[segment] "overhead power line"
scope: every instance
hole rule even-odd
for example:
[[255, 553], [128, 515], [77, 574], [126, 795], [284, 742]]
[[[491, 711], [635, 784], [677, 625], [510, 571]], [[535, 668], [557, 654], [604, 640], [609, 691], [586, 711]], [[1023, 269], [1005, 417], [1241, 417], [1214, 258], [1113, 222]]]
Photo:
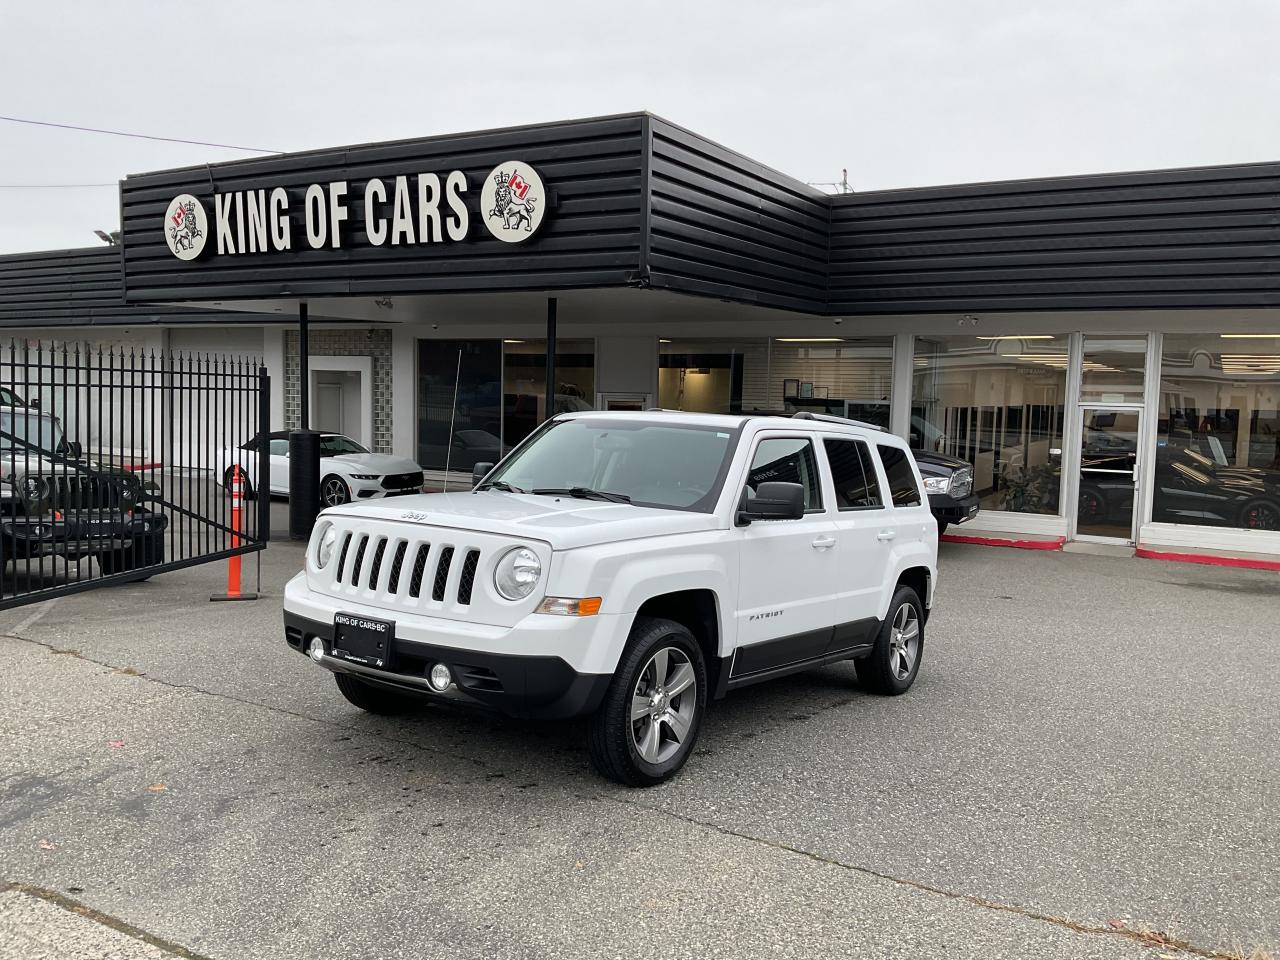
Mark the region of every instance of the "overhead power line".
[[68, 124], [4, 116], [0, 116], [0, 120], [16, 123], [123, 137], [210, 147], [240, 151], [268, 154], [277, 154], [283, 151], [263, 149], [170, 137], [126, 132]]

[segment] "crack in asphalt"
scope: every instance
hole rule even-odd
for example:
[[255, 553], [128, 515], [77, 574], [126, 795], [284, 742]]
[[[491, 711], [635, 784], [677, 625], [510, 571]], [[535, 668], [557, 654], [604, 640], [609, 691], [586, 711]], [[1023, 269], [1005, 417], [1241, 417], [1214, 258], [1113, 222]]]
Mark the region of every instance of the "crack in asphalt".
[[[984, 909], [1013, 915], [1087, 935], [1123, 939], [1149, 947], [1176, 950], [1208, 960], [1240, 960], [1241, 955], [1199, 946], [1158, 932], [1124, 927], [1104, 927], [985, 898], [886, 873], [867, 866], [842, 861], [777, 840], [748, 833], [632, 799], [623, 794], [569, 792], [577, 798], [602, 800], [639, 809], [722, 835], [761, 845], [827, 866], [831, 866], [913, 890]], [[78, 650], [57, 647], [49, 642], [7, 633], [0, 637], [30, 644], [58, 655], [68, 655], [123, 675], [133, 677], [171, 689], [187, 691], [339, 729], [350, 735], [350, 727], [304, 713], [199, 687], [191, 684], [177, 683], [90, 657]], [[357, 732], [356, 736], [395, 743], [431, 755], [484, 767], [489, 765], [477, 758], [428, 747], [419, 742], [388, 735]], [[9, 884], [37, 895], [40, 888]], [[835, 703], [818, 708], [820, 713], [840, 705]]]
[[5, 883], [0, 881], [0, 892], [13, 891], [40, 899], [164, 951], [183, 960], [210, 960], [201, 954], [197, 954], [178, 944], [157, 936], [116, 917], [94, 909], [78, 901], [57, 892], [36, 886], [15, 882]]

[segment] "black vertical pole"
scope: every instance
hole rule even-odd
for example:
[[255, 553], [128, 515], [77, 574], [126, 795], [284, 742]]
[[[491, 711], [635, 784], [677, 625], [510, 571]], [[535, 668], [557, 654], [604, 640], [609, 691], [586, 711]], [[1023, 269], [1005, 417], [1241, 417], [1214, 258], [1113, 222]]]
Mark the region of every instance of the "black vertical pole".
[[257, 375], [258, 423], [258, 453], [257, 474], [258, 540], [264, 544], [270, 540], [270, 501], [271, 479], [270, 442], [269, 438], [271, 421], [270, 402], [270, 378], [266, 366], [260, 366]]
[[555, 413], [556, 369], [557, 298], [551, 297], [547, 302], [546, 339], [546, 361], [545, 406], [545, 419], [551, 418]]
[[299, 303], [298, 317], [299, 323], [299, 392], [300, 414], [299, 430], [309, 430], [309, 331], [308, 304], [304, 301]]

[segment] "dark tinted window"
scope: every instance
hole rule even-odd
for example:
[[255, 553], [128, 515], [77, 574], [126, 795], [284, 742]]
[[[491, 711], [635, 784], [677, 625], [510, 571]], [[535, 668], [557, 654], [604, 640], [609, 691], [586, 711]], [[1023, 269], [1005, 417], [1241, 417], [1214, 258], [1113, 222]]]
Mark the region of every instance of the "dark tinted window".
[[289, 456], [289, 441], [285, 439], [271, 439], [269, 447], [269, 454], [275, 456]]
[[821, 509], [820, 485], [814, 450], [810, 440], [801, 438], [769, 438], [761, 441], [757, 447], [748, 478], [748, 484], [754, 491], [761, 482], [783, 482], [800, 483], [805, 489], [805, 510]]
[[320, 447], [320, 453], [322, 457], [333, 457], [354, 454], [365, 454], [369, 452], [366, 448], [347, 437], [339, 435], [326, 435], [321, 438]]
[[824, 438], [824, 446], [830, 463], [835, 490], [837, 507], [841, 510], [875, 508], [883, 506], [876, 476], [867, 446], [859, 441]]
[[894, 447], [878, 445], [878, 450], [885, 472], [892, 503], [897, 507], [921, 505], [921, 496], [906, 450]]

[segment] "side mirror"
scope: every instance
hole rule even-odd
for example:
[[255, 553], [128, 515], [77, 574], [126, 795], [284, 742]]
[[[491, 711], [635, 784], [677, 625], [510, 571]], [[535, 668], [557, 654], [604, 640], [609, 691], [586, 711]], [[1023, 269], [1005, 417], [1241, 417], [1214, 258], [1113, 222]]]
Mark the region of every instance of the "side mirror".
[[751, 496], [744, 489], [744, 499], [736, 520], [740, 526], [754, 521], [783, 520], [801, 519], [804, 515], [804, 488], [800, 483], [782, 482], [764, 482], [759, 484], [755, 495]]
[[495, 464], [491, 462], [480, 462], [473, 465], [472, 476], [472, 483], [473, 487], [479, 484], [485, 477], [490, 472], [494, 469]]
[[81, 460], [83, 453], [83, 449], [80, 441], [70, 441], [68, 444], [68, 452], [72, 460]]

